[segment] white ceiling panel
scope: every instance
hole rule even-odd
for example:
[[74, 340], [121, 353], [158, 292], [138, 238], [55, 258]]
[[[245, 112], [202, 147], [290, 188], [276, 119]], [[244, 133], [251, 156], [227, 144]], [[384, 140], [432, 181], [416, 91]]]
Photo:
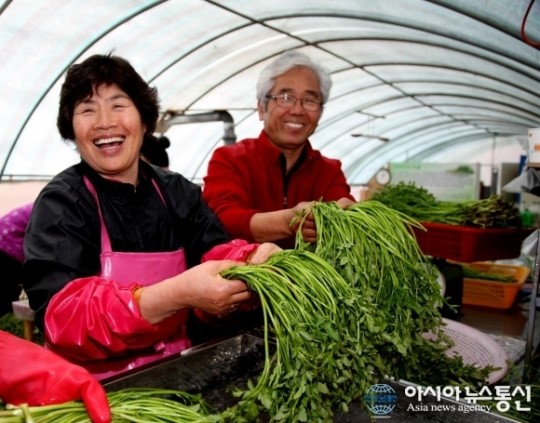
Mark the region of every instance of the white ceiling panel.
[[171, 168], [200, 183], [211, 152], [224, 141], [223, 121], [184, 123], [171, 119], [171, 112], [191, 116], [218, 112], [233, 118], [236, 139], [257, 136], [262, 127], [256, 112], [255, 84], [261, 68], [286, 49], [302, 49], [332, 72], [334, 84], [317, 132], [312, 137], [313, 145], [329, 156], [341, 159], [350, 184], [365, 184], [377, 169], [390, 161], [421, 160], [425, 161], [482, 160], [486, 144], [505, 152], [502, 159], [517, 162], [524, 152], [518, 140], [526, 136], [528, 128], [540, 126], [540, 3], [533, 0], [273, 0], [267, 3], [248, 0], [95, 0], [84, 2], [77, 0], [7, 0], [0, 3], [0, 75], [3, 81], [0, 108], [0, 181], [49, 178], [78, 160], [77, 152], [58, 135], [56, 123], [59, 90], [67, 68], [92, 54], [113, 52], [128, 59], [147, 81], [158, 88], [163, 116], [162, 126], [170, 140]]

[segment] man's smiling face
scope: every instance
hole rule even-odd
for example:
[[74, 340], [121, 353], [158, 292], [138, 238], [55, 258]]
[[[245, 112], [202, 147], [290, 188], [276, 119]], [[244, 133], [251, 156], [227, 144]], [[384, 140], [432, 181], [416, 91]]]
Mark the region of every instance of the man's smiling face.
[[316, 111], [306, 111], [300, 100], [308, 98], [322, 100], [319, 81], [315, 73], [309, 69], [302, 67], [298, 67], [290, 70], [277, 78], [270, 95], [288, 94], [297, 98], [296, 104], [289, 108], [279, 106], [275, 100], [269, 99], [265, 110], [263, 103], [259, 102], [258, 107], [259, 117], [264, 123], [264, 128], [272, 143], [281, 149], [297, 149], [302, 147], [309, 137], [316, 130], [323, 109]]

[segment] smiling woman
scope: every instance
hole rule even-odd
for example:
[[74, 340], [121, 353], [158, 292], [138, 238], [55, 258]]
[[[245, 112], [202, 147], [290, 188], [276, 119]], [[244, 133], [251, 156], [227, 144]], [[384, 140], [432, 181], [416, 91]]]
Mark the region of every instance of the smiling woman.
[[145, 133], [154, 131], [158, 114], [157, 91], [149, 86], [126, 60], [118, 56], [95, 55], [69, 69], [62, 89], [57, 123], [61, 136], [76, 143], [81, 161], [58, 174], [47, 184], [36, 199], [25, 237], [24, 287], [36, 316], [36, 324], [43, 327], [47, 343], [59, 354], [86, 367], [98, 378], [105, 378], [183, 350], [191, 346], [188, 330], [188, 317], [194, 308], [215, 316], [229, 314], [252, 295], [241, 280], [225, 283], [219, 272], [243, 261], [262, 262], [279, 248], [273, 244], [250, 244], [242, 240], [230, 238], [215, 215], [202, 200], [201, 189], [179, 174], [148, 164], [139, 157]]

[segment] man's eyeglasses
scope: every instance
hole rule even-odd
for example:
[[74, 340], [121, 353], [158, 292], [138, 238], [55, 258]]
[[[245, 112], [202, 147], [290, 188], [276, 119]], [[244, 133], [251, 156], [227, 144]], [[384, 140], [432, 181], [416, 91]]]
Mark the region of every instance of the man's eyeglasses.
[[278, 106], [289, 109], [295, 106], [298, 100], [306, 111], [317, 111], [321, 110], [322, 106], [322, 101], [314, 98], [306, 98], [300, 99], [290, 94], [281, 94], [279, 95], [267, 95], [265, 99], [275, 100]]

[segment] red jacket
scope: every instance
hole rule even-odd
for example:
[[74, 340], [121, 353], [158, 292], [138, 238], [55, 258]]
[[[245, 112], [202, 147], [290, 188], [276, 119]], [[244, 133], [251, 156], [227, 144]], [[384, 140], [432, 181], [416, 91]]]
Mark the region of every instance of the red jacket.
[[[254, 241], [250, 228], [250, 219], [255, 213], [273, 211], [293, 207], [303, 201], [334, 201], [344, 197], [354, 200], [342, 169], [340, 161], [324, 157], [318, 150], [314, 150], [308, 140], [303, 161], [286, 181], [280, 159], [281, 151], [271, 143], [266, 133], [262, 131], [258, 139], [247, 139], [232, 145], [221, 147], [215, 150], [209, 162], [207, 175], [204, 179], [203, 195], [209, 206], [218, 216], [232, 237]], [[285, 247], [294, 244], [292, 239], [280, 244]]]

